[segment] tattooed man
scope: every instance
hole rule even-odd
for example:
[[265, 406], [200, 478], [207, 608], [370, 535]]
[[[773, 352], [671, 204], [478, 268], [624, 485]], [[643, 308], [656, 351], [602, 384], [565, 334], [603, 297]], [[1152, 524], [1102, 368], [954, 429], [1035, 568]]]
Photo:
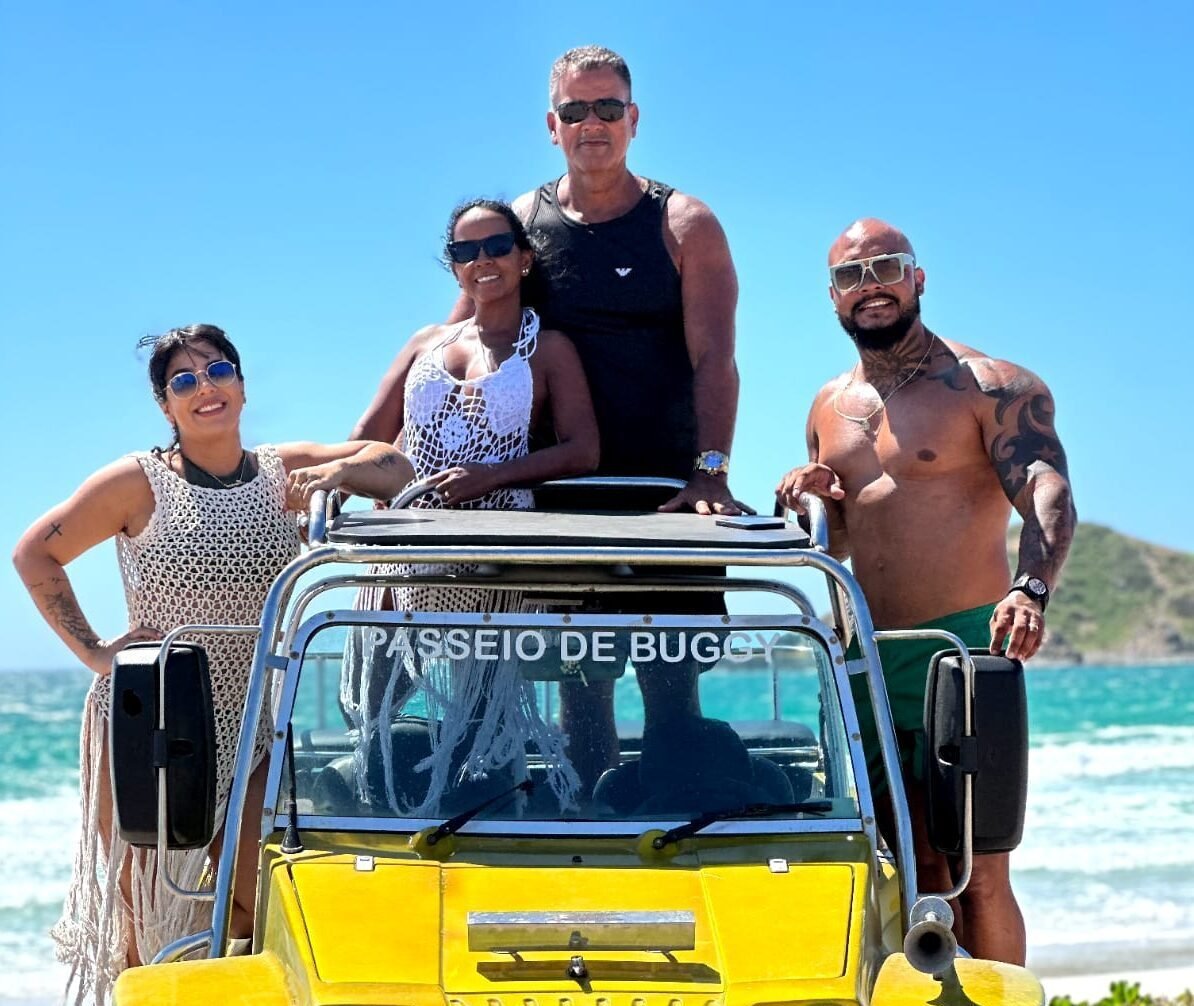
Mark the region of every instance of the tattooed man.
[[[879, 220], [863, 219], [851, 225], [829, 250], [830, 293], [840, 323], [857, 346], [860, 363], [824, 386], [814, 399], [806, 429], [810, 462], [787, 473], [776, 491], [781, 501], [793, 509], [801, 491], [824, 497], [829, 515], [831, 552], [840, 559], [849, 556], [878, 628], [935, 626], [953, 631], [971, 646], [1005, 650], [1012, 658], [1029, 659], [1041, 645], [1047, 603], [1070, 544], [1076, 519], [1062, 446], [1054, 429], [1054, 406], [1048, 387], [1029, 371], [928, 331], [919, 315], [925, 277], [904, 234]], [[929, 660], [939, 642], [879, 644], [907, 779], [921, 891], [941, 891], [952, 886], [950, 866], [928, 843], [920, 787], [912, 776], [920, 770], [924, 684]], [[1008, 853], [975, 856], [972, 881], [957, 907], [967, 949], [976, 956], [1024, 964], [1025, 926], [1009, 882]], [[1023, 518], [1016, 575], [1009, 570], [1005, 540], [1012, 506]], [[869, 703], [863, 703], [864, 743], [872, 760], [878, 761]]]

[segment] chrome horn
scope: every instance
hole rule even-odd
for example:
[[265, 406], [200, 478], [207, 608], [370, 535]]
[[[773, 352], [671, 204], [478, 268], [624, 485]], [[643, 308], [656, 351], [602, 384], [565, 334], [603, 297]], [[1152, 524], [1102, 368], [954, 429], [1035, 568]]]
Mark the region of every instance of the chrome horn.
[[931, 975], [939, 980], [952, 970], [958, 949], [956, 939], [951, 928], [954, 920], [953, 912], [946, 901], [940, 897], [926, 896], [917, 900], [910, 913], [910, 927], [904, 941], [904, 952], [908, 961], [916, 970]]

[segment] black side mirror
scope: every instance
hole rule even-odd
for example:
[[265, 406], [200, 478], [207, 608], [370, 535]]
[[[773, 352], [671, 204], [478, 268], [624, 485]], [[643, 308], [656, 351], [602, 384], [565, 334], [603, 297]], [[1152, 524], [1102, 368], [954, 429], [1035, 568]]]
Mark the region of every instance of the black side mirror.
[[925, 702], [925, 782], [929, 835], [935, 850], [947, 855], [961, 855], [964, 802], [964, 775], [973, 774], [974, 853], [1007, 852], [1019, 846], [1022, 836], [1026, 804], [1028, 761], [1027, 703], [1022, 664], [1002, 656], [971, 650], [975, 665], [974, 738], [968, 742], [964, 737], [965, 693], [961, 659], [956, 651], [941, 651], [932, 658], [928, 674]]
[[165, 766], [167, 778], [166, 836], [169, 849], [193, 849], [208, 846], [214, 833], [216, 801], [216, 749], [214, 715], [206, 653], [201, 646], [176, 641], [168, 653], [165, 680], [165, 731], [159, 731], [159, 643], [139, 641], [122, 650], [113, 660], [109, 752], [117, 827], [122, 838], [132, 846], [156, 847], [158, 832], [158, 768]]

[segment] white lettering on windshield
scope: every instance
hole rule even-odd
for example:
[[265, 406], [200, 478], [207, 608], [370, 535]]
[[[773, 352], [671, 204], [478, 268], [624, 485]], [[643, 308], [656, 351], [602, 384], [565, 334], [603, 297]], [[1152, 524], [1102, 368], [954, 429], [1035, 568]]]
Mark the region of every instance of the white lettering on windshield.
[[385, 658], [408, 661], [442, 659], [457, 661], [469, 659], [484, 661], [513, 660], [528, 664], [544, 661], [571, 663], [586, 661], [593, 663], [678, 664], [689, 661], [708, 666], [724, 661], [738, 665], [760, 657], [768, 667], [774, 663], [776, 648], [787, 649], [796, 643], [791, 632], [784, 630], [667, 630], [499, 628], [372, 626], [364, 630], [368, 645], [376, 651], [384, 649]]

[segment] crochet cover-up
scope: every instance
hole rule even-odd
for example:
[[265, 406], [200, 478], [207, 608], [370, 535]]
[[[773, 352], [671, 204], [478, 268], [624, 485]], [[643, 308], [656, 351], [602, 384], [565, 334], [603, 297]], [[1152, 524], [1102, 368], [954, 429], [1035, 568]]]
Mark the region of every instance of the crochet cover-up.
[[[467, 659], [450, 663], [383, 660], [355, 634], [350, 637], [346, 664], [351, 670], [341, 678], [341, 705], [363, 737], [355, 752], [359, 796], [367, 802], [366, 765], [371, 757], [381, 758], [390, 811], [418, 817], [439, 815], [439, 800], [449, 782], [477, 778], [509, 765], [517, 782], [527, 778], [525, 751], [528, 740], [540, 751], [548, 768], [548, 780], [562, 807], [574, 806], [580, 781], [565, 754], [566, 738], [540, 716], [533, 687], [522, 679], [516, 663]], [[472, 379], [458, 379], [444, 366], [443, 349], [459, 337], [466, 322], [412, 364], [405, 383], [402, 445], [414, 468], [413, 483], [451, 467], [471, 463], [499, 463], [529, 454], [529, 432], [534, 387], [530, 359], [538, 345], [539, 317], [527, 307], [513, 353], [493, 371]], [[427, 797], [412, 800], [395, 790], [388, 731], [377, 731], [378, 723], [387, 723], [415, 688], [426, 697], [433, 753], [414, 767], [428, 775]], [[517, 591], [402, 586], [392, 589], [393, 608], [398, 611], [517, 612], [523, 610], [523, 594]], [[530, 490], [501, 487], [478, 499], [459, 504], [460, 509], [530, 509], [534, 504]], [[400, 575], [416, 573], [467, 575], [477, 570], [473, 564], [399, 565]], [[367, 588], [361, 592], [356, 607], [370, 611], [380, 606], [382, 590]], [[441, 499], [431, 492], [410, 504], [414, 509], [443, 508]], [[377, 704], [376, 718], [370, 717], [370, 694]], [[379, 690], [378, 673], [387, 677]], [[380, 735], [380, 751], [371, 750]]]
[[[258, 624], [268, 589], [279, 571], [298, 554], [301, 542], [294, 514], [285, 511], [285, 469], [274, 447], [257, 447], [258, 475], [234, 488], [212, 489], [191, 485], [170, 469], [159, 453], [134, 453], [152, 488], [156, 506], [147, 526], [137, 536], [117, 535], [116, 545], [131, 627], [143, 623], [165, 632], [184, 624]], [[99, 789], [109, 785], [100, 772], [108, 737], [111, 676], [95, 677], [85, 703], [80, 745], [82, 824], [72, 879], [62, 917], [52, 931], [59, 959], [71, 966], [66, 1001], [107, 1003], [112, 983], [125, 966], [130, 935], [135, 938], [139, 958], [146, 963], [168, 942], [210, 926], [210, 902], [187, 901], [170, 893], [158, 879], [155, 851], [132, 849], [116, 833], [114, 819], [110, 834], [99, 835]], [[217, 829], [223, 824], [256, 637], [196, 634], [187, 638], [203, 645], [208, 655], [217, 740]], [[208, 864], [207, 849], [168, 853], [172, 877], [186, 889], [196, 889]], [[264, 755], [270, 743], [270, 727], [263, 715], [254, 750], [255, 765]], [[118, 883], [125, 865], [131, 867], [132, 907], [126, 904]]]

